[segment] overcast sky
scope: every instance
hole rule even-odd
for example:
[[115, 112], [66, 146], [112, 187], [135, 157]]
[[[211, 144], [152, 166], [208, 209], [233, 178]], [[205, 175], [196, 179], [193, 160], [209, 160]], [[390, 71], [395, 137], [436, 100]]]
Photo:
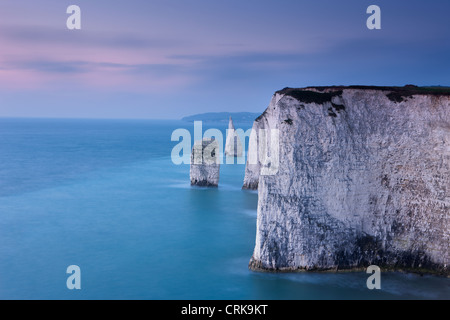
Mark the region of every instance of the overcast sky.
[[[72, 0], [0, 0], [0, 117], [148, 118], [167, 119], [203, 112], [226, 111], [241, 111], [262, 112], [266, 107], [274, 91], [287, 87], [360, 84], [367, 85], [450, 85], [450, 1], [356, 0], [318, 0], [312, 1], [290, 0]], [[82, 30], [68, 30], [66, 26], [66, 8], [72, 4], [80, 5]], [[372, 4], [381, 6], [381, 30], [368, 30], [366, 26], [366, 8]]]

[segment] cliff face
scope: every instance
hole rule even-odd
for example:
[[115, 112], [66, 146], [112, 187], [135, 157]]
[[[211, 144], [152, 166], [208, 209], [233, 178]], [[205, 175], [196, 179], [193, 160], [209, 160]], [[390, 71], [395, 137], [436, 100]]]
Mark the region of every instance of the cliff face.
[[[279, 171], [272, 175], [259, 175], [262, 164], [247, 166], [244, 187], [258, 187], [259, 191], [256, 244], [249, 268], [260, 270], [317, 270], [358, 268], [374, 264], [386, 268], [434, 272], [448, 275], [450, 235], [449, 225], [450, 211], [450, 93], [412, 87], [396, 88], [354, 87], [329, 87], [324, 88], [285, 89], [276, 93], [264, 114], [255, 121], [254, 128], [279, 129]], [[249, 142], [254, 144], [257, 138]]]

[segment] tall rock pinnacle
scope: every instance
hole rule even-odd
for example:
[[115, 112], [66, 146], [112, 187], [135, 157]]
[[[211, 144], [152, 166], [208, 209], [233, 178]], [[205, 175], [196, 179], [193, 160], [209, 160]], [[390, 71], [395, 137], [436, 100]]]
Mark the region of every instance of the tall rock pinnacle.
[[231, 116], [230, 116], [228, 129], [227, 131], [227, 135], [225, 149], [225, 156], [234, 157], [241, 157], [243, 154], [243, 150], [242, 143], [239, 136], [236, 132]]

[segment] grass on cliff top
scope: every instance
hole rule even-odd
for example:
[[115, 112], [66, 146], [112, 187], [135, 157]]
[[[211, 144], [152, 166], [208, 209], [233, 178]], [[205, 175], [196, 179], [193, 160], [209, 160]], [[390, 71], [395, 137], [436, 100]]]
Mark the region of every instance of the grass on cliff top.
[[[277, 93], [291, 96], [300, 101], [307, 103], [315, 103], [322, 104], [326, 102], [330, 102], [333, 96], [341, 95], [344, 89], [376, 90], [385, 91], [391, 91], [386, 95], [391, 101], [400, 102], [404, 100], [404, 98], [414, 95], [443, 95], [447, 96], [450, 95], [450, 87], [438, 86], [419, 87], [414, 85], [407, 85], [403, 87], [387, 86], [370, 86], [352, 85], [350, 86], [334, 86], [312, 87], [308, 87], [300, 89], [290, 88], [285, 88], [276, 92]], [[318, 91], [311, 91], [307, 89], [313, 89]]]
[[337, 96], [342, 94], [342, 90], [337, 89], [336, 91], [326, 92], [319, 92], [307, 90], [299, 89], [286, 88], [276, 92], [278, 93], [290, 96], [300, 101], [307, 103], [313, 103], [322, 104], [326, 102], [331, 102], [332, 97]]

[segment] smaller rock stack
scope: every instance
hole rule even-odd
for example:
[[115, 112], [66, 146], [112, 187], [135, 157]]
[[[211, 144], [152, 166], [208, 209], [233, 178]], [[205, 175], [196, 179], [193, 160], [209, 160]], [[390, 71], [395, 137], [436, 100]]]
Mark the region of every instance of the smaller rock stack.
[[191, 154], [190, 177], [191, 185], [211, 187], [217, 187], [219, 182], [220, 158], [220, 150], [219, 143], [213, 138], [203, 138], [203, 140], [195, 142]]

